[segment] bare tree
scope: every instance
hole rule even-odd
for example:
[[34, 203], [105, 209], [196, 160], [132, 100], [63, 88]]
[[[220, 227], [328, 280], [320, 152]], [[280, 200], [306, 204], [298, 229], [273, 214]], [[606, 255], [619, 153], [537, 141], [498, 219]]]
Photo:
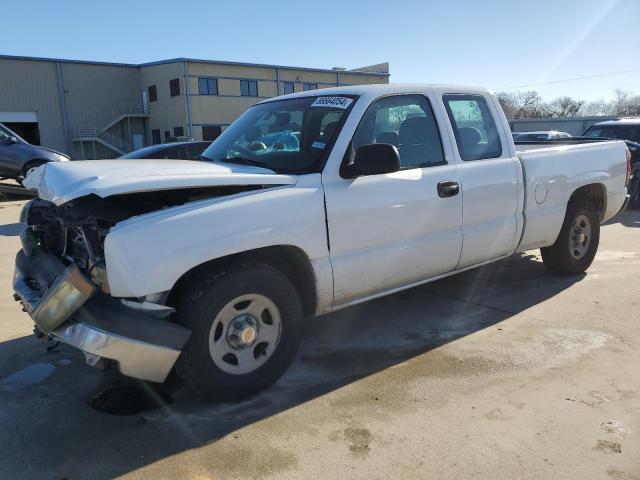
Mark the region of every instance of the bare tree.
[[505, 92], [497, 92], [496, 96], [505, 114], [509, 118], [515, 118], [515, 115], [518, 109], [517, 101], [513, 93]]
[[640, 95], [636, 95], [616, 88], [615, 94], [615, 98], [612, 103], [613, 105], [613, 114], [621, 116], [631, 116], [640, 115]]
[[580, 111], [580, 114], [586, 116], [605, 116], [614, 115], [612, 106], [611, 102], [608, 102], [603, 99], [593, 101], [585, 103]]
[[576, 100], [568, 96], [564, 96], [557, 98], [548, 104], [547, 110], [551, 115], [553, 117], [558, 117], [562, 118], [578, 116], [585, 102]]
[[539, 93], [534, 90], [515, 92], [516, 93], [506, 92], [498, 92], [497, 97], [505, 112], [508, 118], [540, 118], [550, 116], [547, 107]]

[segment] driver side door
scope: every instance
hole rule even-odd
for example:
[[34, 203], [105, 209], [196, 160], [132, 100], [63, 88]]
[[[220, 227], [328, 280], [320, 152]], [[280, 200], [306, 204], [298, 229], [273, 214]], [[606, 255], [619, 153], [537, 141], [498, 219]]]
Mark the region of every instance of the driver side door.
[[[364, 144], [389, 143], [396, 146], [400, 154], [400, 170], [393, 173], [358, 177], [354, 179], [324, 176], [330, 257], [334, 273], [334, 305], [344, 305], [362, 298], [393, 290], [455, 269], [458, 263], [462, 246], [462, 195], [459, 190], [460, 176], [457, 165], [445, 159], [439, 129], [428, 98], [419, 94], [384, 96], [373, 102], [368, 108], [355, 132], [350, 145], [351, 153]], [[458, 190], [441, 191], [443, 181], [458, 185]]]

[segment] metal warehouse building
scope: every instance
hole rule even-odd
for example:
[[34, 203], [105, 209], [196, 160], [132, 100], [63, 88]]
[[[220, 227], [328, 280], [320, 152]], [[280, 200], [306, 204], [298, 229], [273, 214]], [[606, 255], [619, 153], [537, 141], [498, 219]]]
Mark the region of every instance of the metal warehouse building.
[[161, 143], [176, 137], [191, 137], [211, 141], [242, 112], [262, 99], [288, 93], [340, 85], [389, 83], [389, 64], [385, 63], [351, 70], [303, 68], [180, 58], [136, 65], [126, 64], [8, 56], [0, 56], [0, 121], [30, 142], [68, 153], [74, 158], [110, 158], [147, 145]]

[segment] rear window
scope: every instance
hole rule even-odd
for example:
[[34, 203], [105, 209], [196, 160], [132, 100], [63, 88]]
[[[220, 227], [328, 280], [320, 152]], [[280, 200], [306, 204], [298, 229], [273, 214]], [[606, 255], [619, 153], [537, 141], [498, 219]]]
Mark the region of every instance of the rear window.
[[587, 129], [583, 136], [594, 138], [607, 138], [632, 141], [640, 144], [640, 125], [593, 125]]
[[500, 157], [502, 153], [502, 149], [497, 128], [492, 115], [484, 98], [480, 95], [448, 94], [443, 96], [446, 109], [453, 128], [460, 155], [463, 160], [467, 161]]

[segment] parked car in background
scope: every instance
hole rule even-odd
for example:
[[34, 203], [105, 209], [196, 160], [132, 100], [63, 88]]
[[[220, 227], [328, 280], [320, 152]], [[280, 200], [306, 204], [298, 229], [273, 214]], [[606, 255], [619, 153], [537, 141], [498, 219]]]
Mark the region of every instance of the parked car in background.
[[528, 142], [535, 141], [545, 141], [553, 139], [564, 138], [569, 138], [573, 136], [566, 132], [554, 131], [533, 131], [531, 132], [512, 132], [512, 136], [514, 141], [524, 141]]
[[583, 136], [588, 138], [611, 139], [625, 140], [631, 153], [632, 175], [629, 191], [631, 198], [630, 204], [635, 207], [640, 206], [640, 118], [624, 118], [616, 120], [611, 120], [597, 123], [591, 126], [584, 132]]
[[0, 177], [14, 179], [21, 183], [28, 173], [35, 168], [47, 162], [62, 161], [68, 161], [70, 158], [66, 155], [57, 151], [30, 144], [14, 132], [0, 123]]
[[202, 153], [212, 142], [206, 141], [187, 141], [185, 142], [176, 142], [150, 146], [133, 151], [118, 158], [122, 159], [169, 159], [192, 160], [199, 160]]
[[483, 89], [454, 86], [379, 84], [313, 90], [272, 98], [250, 107], [202, 153], [203, 161], [106, 161], [47, 166], [31, 173], [24, 183], [38, 189], [40, 196], [24, 206], [20, 218], [25, 227], [13, 282], [15, 293], [42, 333], [84, 351], [91, 366], [113, 361], [124, 375], [162, 383], [174, 367], [186, 384], [202, 395], [221, 400], [238, 400], [268, 387], [283, 374], [295, 356], [307, 316], [320, 315], [508, 257], [516, 252], [540, 248], [545, 266], [556, 274], [577, 275], [589, 268], [598, 248], [600, 224], [620, 212], [627, 199], [629, 153], [623, 141], [602, 141], [556, 148], [551, 142], [518, 152], [511, 139], [508, 123], [495, 96]]

